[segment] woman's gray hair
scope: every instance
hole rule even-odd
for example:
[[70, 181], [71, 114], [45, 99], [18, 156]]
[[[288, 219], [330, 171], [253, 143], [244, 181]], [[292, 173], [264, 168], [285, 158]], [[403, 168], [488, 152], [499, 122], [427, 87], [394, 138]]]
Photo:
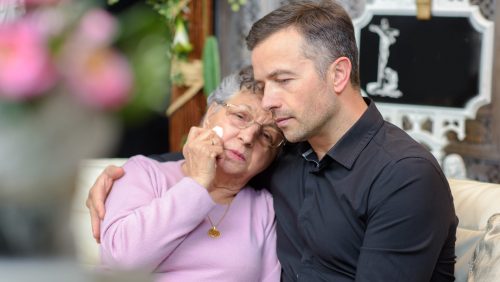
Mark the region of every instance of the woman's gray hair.
[[241, 69], [238, 73], [234, 73], [228, 76], [226, 76], [216, 89], [208, 96], [207, 101], [207, 105], [211, 105], [213, 103], [221, 104], [225, 102], [230, 98], [241, 90], [245, 90], [257, 94], [262, 94], [262, 89], [259, 85], [254, 79], [253, 74], [253, 69], [250, 65]]

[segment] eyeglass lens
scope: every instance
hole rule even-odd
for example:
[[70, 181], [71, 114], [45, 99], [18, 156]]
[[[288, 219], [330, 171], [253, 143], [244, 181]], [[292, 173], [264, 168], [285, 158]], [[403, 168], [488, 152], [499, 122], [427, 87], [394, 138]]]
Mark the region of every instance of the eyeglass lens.
[[254, 124], [254, 123], [260, 126], [261, 130], [260, 129], [259, 140], [262, 144], [267, 146], [274, 147], [280, 146], [284, 139], [281, 133], [277, 129], [272, 126], [267, 124], [263, 125], [255, 121], [254, 116], [248, 110], [241, 106], [229, 104], [225, 104], [226, 112], [229, 119], [232, 125], [241, 129], [247, 128]]

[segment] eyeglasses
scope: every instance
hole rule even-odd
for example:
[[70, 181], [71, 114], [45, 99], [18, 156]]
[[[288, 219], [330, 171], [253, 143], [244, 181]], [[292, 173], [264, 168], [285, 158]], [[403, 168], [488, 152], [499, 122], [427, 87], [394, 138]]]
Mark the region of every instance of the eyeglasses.
[[226, 115], [231, 124], [232, 125], [240, 129], [244, 129], [250, 127], [255, 123], [260, 127], [260, 131], [257, 139], [262, 145], [273, 148], [277, 148], [284, 144], [285, 138], [279, 129], [271, 124], [264, 124], [258, 123], [255, 119], [254, 115], [244, 106], [225, 103], [220, 103], [226, 110]]

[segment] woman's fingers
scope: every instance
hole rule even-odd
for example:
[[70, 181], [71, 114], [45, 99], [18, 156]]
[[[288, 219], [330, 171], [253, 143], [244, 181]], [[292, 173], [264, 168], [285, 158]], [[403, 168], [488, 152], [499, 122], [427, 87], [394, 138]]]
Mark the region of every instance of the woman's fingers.
[[192, 178], [204, 187], [208, 188], [212, 182], [215, 176], [216, 165], [217, 157], [222, 154], [223, 150], [222, 141], [213, 130], [196, 127], [191, 127], [186, 143], [183, 148], [183, 153], [185, 157], [185, 170], [186, 175]]

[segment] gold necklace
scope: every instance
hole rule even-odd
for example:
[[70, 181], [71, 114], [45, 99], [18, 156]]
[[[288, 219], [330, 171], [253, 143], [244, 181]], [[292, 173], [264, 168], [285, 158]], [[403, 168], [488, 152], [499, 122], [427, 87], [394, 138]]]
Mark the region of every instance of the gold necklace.
[[207, 233], [209, 237], [215, 239], [221, 236], [221, 232], [217, 229], [217, 227], [222, 221], [226, 215], [230, 207], [232, 202], [230, 202], [227, 206], [224, 212], [224, 213], [217, 223], [218, 224], [214, 224], [211, 219], [209, 215], [207, 215], [207, 217], [211, 225], [211, 227], [208, 231]]

